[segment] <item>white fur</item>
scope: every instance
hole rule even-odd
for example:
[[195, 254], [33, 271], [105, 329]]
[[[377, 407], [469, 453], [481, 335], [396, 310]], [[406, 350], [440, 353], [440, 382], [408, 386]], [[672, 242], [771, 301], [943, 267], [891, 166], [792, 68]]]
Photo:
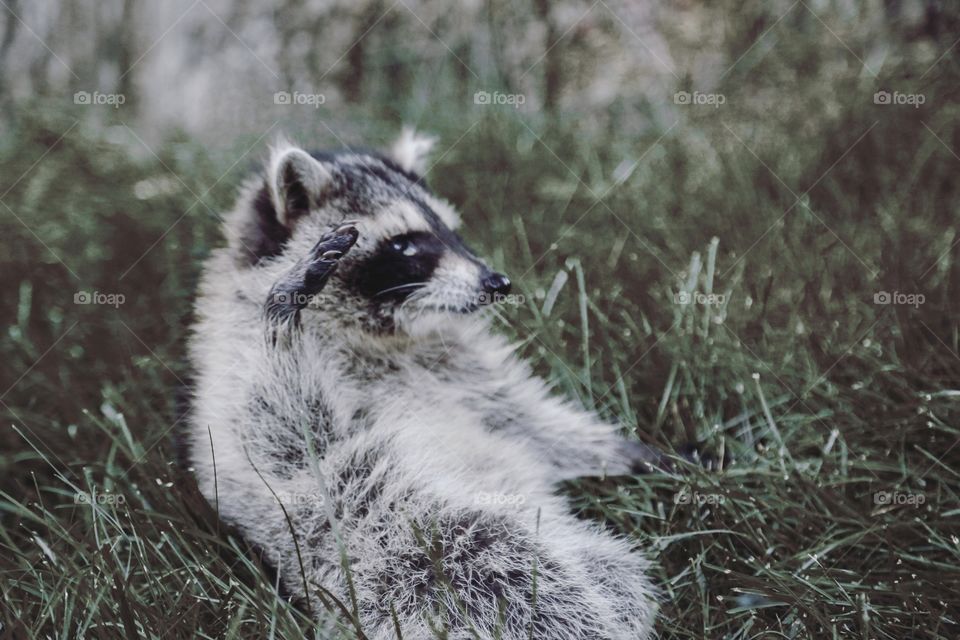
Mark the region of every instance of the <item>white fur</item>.
[[431, 197], [430, 202], [431, 206], [444, 223], [445, 225], [454, 230], [460, 227], [461, 221], [460, 216], [450, 204], [441, 198]]
[[427, 170], [427, 163], [430, 154], [437, 140], [436, 137], [419, 133], [413, 127], [404, 127], [399, 138], [395, 142], [391, 150], [391, 154], [395, 162], [405, 170], [421, 174]]

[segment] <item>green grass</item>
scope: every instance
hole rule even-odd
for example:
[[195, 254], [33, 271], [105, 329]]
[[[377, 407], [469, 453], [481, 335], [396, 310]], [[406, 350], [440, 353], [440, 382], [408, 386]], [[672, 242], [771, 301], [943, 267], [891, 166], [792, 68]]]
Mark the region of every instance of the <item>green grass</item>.
[[[781, 56], [752, 62], [753, 84], [733, 78], [724, 110], [682, 110], [677, 119], [630, 139], [574, 115], [550, 117], [489, 109], [429, 108], [415, 103], [372, 109], [351, 121], [351, 132], [368, 130], [368, 141], [385, 142], [403, 119], [427, 123], [448, 150], [429, 177], [435, 189], [462, 209], [467, 238], [514, 279], [524, 304], [503, 308], [504, 329], [556, 388], [666, 450], [691, 442], [731, 462], [719, 470], [576, 482], [567, 487], [573, 508], [627, 535], [653, 558], [664, 601], [657, 628], [663, 638], [954, 638], [960, 636], [960, 446], [957, 228], [960, 200], [955, 64], [950, 60], [916, 89], [928, 97], [923, 110], [885, 108], [872, 104], [873, 83], [856, 83], [856, 68], [841, 76], [831, 113], [817, 114], [819, 86], [785, 97], [779, 111], [751, 107], [748, 97], [800, 52], [785, 48]], [[327, 637], [356, 635], [348, 621], [318, 626], [278, 594], [278, 584], [239, 537], [222, 525], [173, 458], [174, 388], [187, 376], [182, 353], [201, 258], [218, 242], [217, 218], [264, 147], [240, 157], [260, 135], [248, 133], [216, 150], [173, 134], [151, 155], [131, 135], [124, 146], [113, 135], [36, 104], [19, 109], [0, 148], [2, 277], [0, 304], [8, 328], [1, 344], [0, 583], [3, 628], [25, 638], [132, 637]], [[77, 290], [124, 294], [118, 308], [72, 303]], [[919, 306], [874, 304], [881, 291], [924, 295]], [[723, 295], [722, 305], [677, 304], [678, 292]], [[148, 200], [135, 196], [159, 178], [167, 188]], [[892, 492], [905, 504], [878, 504], [876, 492]]]

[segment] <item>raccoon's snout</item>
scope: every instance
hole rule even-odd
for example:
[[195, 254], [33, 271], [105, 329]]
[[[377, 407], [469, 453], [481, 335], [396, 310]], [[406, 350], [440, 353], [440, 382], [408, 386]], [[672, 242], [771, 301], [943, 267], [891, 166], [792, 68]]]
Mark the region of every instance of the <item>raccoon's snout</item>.
[[482, 283], [483, 290], [486, 295], [481, 297], [483, 302], [496, 302], [498, 297], [507, 295], [511, 289], [511, 283], [509, 279], [505, 274], [494, 272], [483, 278]]

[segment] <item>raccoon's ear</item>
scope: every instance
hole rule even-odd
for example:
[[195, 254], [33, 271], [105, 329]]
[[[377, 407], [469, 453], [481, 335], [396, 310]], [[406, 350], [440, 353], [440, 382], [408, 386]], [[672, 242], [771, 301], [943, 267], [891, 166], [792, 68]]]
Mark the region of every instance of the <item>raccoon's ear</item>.
[[312, 206], [318, 204], [331, 179], [331, 174], [321, 163], [300, 148], [288, 146], [273, 150], [269, 163], [267, 179], [271, 197], [280, 223], [289, 228], [293, 226], [297, 219], [308, 214]]
[[437, 140], [436, 137], [416, 132], [412, 127], [404, 127], [400, 135], [391, 148], [390, 155], [399, 166], [405, 170], [422, 175], [427, 168], [427, 162], [431, 151]]

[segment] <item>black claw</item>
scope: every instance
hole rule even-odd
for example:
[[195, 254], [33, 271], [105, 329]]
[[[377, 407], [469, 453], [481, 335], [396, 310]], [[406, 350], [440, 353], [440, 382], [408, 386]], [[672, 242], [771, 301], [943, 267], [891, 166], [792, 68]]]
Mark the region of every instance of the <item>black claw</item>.
[[[337, 260], [351, 248], [356, 242], [359, 236], [358, 230], [351, 224], [343, 224], [321, 238], [311, 251], [312, 255], [322, 260]], [[332, 257], [326, 257], [333, 252], [340, 254]]]
[[623, 443], [623, 449], [630, 462], [632, 472], [638, 474], [652, 473], [656, 471], [667, 472], [672, 471], [672, 466], [666, 455], [654, 448], [634, 440], [625, 440]]
[[734, 461], [731, 455], [727, 451], [723, 456], [722, 460], [716, 455], [710, 452], [701, 451], [700, 447], [695, 443], [688, 443], [677, 450], [678, 455], [688, 462], [701, 467], [709, 471], [718, 470], [732, 465]]
[[351, 230], [354, 232], [356, 231], [356, 225], [359, 223], [356, 221], [343, 221], [334, 231], [335, 234], [345, 233]]
[[676, 457], [710, 471], [720, 470], [733, 464], [733, 460], [727, 451], [722, 460], [717, 456], [710, 453], [703, 453], [695, 443], [689, 443], [678, 448], [674, 456], [669, 455], [654, 447], [649, 446], [635, 440], [624, 440], [622, 446], [622, 452], [630, 462], [632, 472], [636, 474], [643, 474], [657, 472], [675, 473], [683, 471], [683, 465], [676, 462]]

